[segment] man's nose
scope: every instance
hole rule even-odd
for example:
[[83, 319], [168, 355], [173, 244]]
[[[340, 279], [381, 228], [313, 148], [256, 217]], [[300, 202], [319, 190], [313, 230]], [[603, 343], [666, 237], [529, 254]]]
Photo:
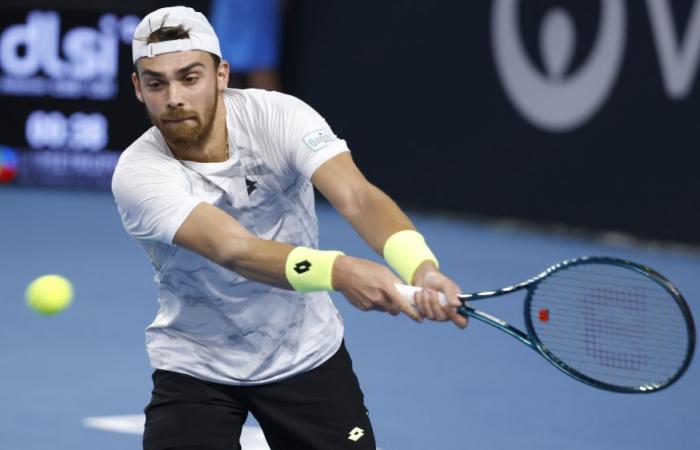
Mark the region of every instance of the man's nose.
[[170, 108], [176, 108], [184, 106], [184, 103], [181, 96], [181, 91], [175, 82], [168, 85], [167, 98], [167, 106]]

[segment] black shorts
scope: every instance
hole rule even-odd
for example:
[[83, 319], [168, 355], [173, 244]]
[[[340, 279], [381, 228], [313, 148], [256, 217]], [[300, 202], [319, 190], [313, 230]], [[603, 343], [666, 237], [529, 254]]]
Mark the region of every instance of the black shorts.
[[376, 448], [372, 427], [365, 407], [362, 393], [345, 346], [341, 345], [337, 353], [322, 365], [312, 370], [279, 382], [256, 386], [233, 386], [203, 381], [187, 375], [156, 369], [153, 375], [154, 386], [151, 401], [145, 410], [146, 420], [143, 445], [145, 450], [157, 450], [193, 447], [207, 449], [227, 450], [240, 449], [239, 439], [243, 424], [249, 411], [257, 419], [272, 450], [293, 450], [297, 449], [338, 450], [346, 449], [363, 450]]

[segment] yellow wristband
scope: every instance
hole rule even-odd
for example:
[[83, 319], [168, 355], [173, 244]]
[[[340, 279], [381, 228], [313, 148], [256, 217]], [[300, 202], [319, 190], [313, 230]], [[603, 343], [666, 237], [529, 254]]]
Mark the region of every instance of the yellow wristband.
[[338, 251], [322, 251], [311, 248], [299, 246], [293, 249], [288, 255], [285, 266], [285, 271], [286, 277], [290, 284], [295, 290], [300, 292], [329, 291], [333, 290], [332, 281], [332, 270], [335, 259], [340, 256], [345, 254]]
[[399, 275], [406, 283], [411, 284], [416, 270], [424, 261], [429, 260], [434, 262], [436, 266], [439, 266], [438, 261], [427, 245], [423, 236], [415, 230], [404, 230], [396, 233], [389, 237], [384, 245], [383, 252], [384, 257], [387, 262]]

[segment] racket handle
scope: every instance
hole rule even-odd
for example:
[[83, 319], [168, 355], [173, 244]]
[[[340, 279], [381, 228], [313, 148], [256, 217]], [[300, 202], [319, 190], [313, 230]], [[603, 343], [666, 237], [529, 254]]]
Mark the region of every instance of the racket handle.
[[[415, 302], [413, 297], [415, 293], [423, 290], [420, 287], [400, 284], [395, 284], [395, 286], [398, 291], [411, 306], [415, 306]], [[440, 304], [444, 306], [448, 304], [446, 297], [443, 293], [438, 293]]]

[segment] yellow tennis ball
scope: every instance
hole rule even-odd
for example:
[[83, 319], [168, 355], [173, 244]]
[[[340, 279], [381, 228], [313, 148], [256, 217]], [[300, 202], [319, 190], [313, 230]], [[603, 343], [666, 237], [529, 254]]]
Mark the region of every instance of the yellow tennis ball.
[[28, 285], [25, 294], [28, 306], [39, 313], [48, 316], [56, 314], [64, 310], [71, 304], [73, 296], [73, 288], [70, 282], [65, 278], [59, 275], [46, 275], [37, 278]]

